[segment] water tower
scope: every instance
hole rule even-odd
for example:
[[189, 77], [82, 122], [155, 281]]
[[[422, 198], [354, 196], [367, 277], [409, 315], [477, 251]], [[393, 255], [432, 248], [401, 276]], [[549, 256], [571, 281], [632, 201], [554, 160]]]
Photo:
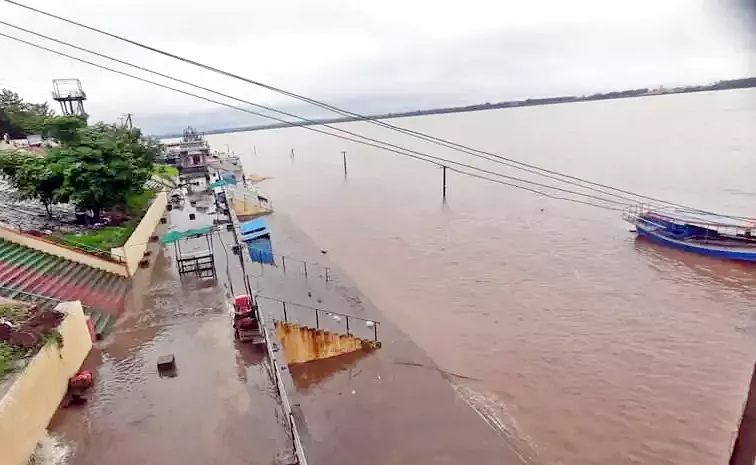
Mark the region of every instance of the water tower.
[[59, 102], [63, 114], [67, 116], [87, 116], [84, 107], [84, 102], [87, 98], [79, 79], [55, 79], [53, 82], [53, 90], [52, 95], [54, 100]]

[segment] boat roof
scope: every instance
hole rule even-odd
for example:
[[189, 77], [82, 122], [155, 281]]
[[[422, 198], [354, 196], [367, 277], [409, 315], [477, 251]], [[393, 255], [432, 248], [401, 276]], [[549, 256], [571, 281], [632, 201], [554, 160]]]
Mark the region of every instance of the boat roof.
[[704, 211], [677, 209], [662, 209], [658, 210], [652, 210], [648, 213], [662, 217], [670, 221], [702, 226], [722, 227], [726, 227], [742, 229], [756, 229], [756, 218], [723, 215]]

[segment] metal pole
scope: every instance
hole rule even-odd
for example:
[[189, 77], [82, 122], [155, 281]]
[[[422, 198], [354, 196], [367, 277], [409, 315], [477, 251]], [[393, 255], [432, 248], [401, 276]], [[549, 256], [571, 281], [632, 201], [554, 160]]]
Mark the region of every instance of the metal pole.
[[285, 301], [281, 301], [283, 308], [284, 321], [287, 322], [288, 322], [287, 315], [286, 303]]
[[285, 256], [282, 255], [282, 262], [283, 272], [286, 273], [286, 267], [285, 260]]
[[325, 281], [328, 282], [329, 282], [329, 268], [327, 267], [325, 267]]
[[378, 341], [377, 336], [377, 329], [378, 325], [377, 322], [373, 322], [374, 334], [374, 341], [376, 342]]
[[315, 309], [316, 325], [316, 329], [319, 329], [319, 320], [318, 309]]
[[345, 179], [347, 176], [347, 166], [346, 151], [342, 151], [343, 158], [344, 174]]
[[304, 275], [306, 279], [308, 275], [307, 270], [307, 262], [305, 261], [303, 261]]
[[733, 448], [730, 460], [728, 465], [753, 465], [756, 458], [756, 366], [753, 371], [748, 394], [738, 432]]
[[447, 168], [446, 166], [442, 166], [442, 174], [443, 182], [442, 193], [443, 201], [446, 202], [447, 184], [446, 170]]
[[350, 333], [349, 321], [349, 317], [350, 316], [346, 315], [346, 331], [348, 336]]

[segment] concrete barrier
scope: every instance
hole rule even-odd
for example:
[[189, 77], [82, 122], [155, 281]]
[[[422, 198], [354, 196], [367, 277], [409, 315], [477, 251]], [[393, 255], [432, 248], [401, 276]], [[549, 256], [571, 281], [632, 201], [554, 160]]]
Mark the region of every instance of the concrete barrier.
[[38, 442], [44, 435], [50, 421], [67, 391], [68, 381], [80, 368], [92, 346], [91, 338], [80, 301], [60, 303], [56, 309], [67, 314], [59, 327], [60, 332], [63, 337], [63, 347], [59, 348], [52, 344], [47, 344], [31, 360], [23, 371], [0, 385], [0, 461], [4, 465], [26, 465]]
[[69, 248], [41, 238], [21, 233], [4, 227], [0, 227], [0, 237], [4, 240], [68, 260], [122, 276], [129, 277], [128, 270], [125, 264], [112, 262], [84, 252]]
[[117, 248], [111, 249], [111, 255], [125, 257], [126, 264], [127, 276], [133, 276], [136, 272], [147, 248], [150, 238], [154, 233], [166, 209], [168, 201], [168, 196], [166, 192], [159, 192], [155, 196], [150, 206], [137, 227], [123, 246]]

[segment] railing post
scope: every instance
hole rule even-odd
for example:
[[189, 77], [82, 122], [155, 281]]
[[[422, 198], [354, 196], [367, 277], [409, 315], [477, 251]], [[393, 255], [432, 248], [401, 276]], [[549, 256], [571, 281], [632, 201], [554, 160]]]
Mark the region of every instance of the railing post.
[[346, 331], [347, 335], [350, 335], [349, 316], [347, 315], [346, 315]]
[[286, 256], [282, 255], [282, 264], [283, 272], [286, 273], [286, 266], [285, 257]]
[[373, 322], [374, 334], [374, 341], [377, 342], [378, 342], [377, 334], [377, 330], [378, 324], [377, 322]]
[[316, 329], [319, 329], [319, 318], [318, 309], [315, 309], [316, 325]]
[[308, 275], [307, 270], [307, 262], [305, 261], [303, 261], [304, 275], [306, 279]]
[[287, 312], [286, 303], [285, 301], [281, 301], [283, 308], [284, 322], [288, 322], [287, 316]]

